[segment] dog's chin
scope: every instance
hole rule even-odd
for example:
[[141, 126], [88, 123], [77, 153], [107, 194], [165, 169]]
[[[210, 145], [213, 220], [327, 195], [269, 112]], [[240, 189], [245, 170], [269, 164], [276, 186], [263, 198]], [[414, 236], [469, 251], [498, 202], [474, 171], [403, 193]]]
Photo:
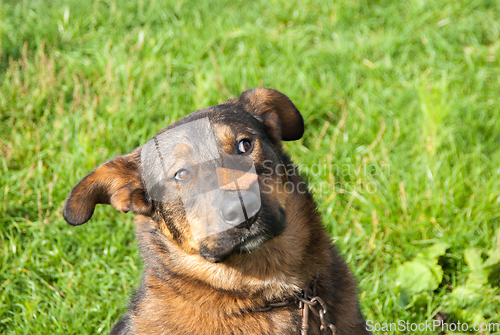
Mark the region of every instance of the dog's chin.
[[207, 261], [211, 263], [219, 263], [226, 259], [230, 255], [226, 256], [220, 256], [210, 255], [203, 253], [200, 250], [200, 255]]
[[201, 244], [199, 252], [202, 257], [209, 262], [214, 263], [222, 262], [232, 255], [235, 254], [249, 254], [263, 246], [268, 241], [281, 234], [282, 230], [278, 231], [271, 231], [267, 229], [260, 229], [257, 227], [263, 225], [259, 222], [259, 218], [255, 218], [252, 226], [248, 228], [242, 229], [234, 228], [210, 238], [212, 240]]
[[216, 252], [211, 252], [205, 248], [200, 248], [200, 254], [203, 258], [209, 262], [213, 263], [217, 263], [222, 262], [232, 255], [235, 254], [247, 254], [258, 249], [263, 245], [272, 238], [268, 235], [257, 235], [255, 236], [250, 236], [242, 242], [228, 248], [218, 248]]
[[268, 235], [258, 235], [254, 236], [251, 236], [244, 241], [238, 248], [239, 253], [246, 254], [246, 253], [250, 253], [255, 250], [256, 250], [266, 243], [266, 242], [272, 238]]

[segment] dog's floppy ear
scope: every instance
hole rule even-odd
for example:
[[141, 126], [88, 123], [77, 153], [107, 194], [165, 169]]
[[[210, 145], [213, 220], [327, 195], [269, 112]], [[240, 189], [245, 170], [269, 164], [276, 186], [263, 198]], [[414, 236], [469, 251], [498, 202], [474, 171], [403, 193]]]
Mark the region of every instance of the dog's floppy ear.
[[109, 204], [124, 213], [131, 211], [136, 214], [152, 215], [152, 206], [150, 200], [147, 198], [145, 189], [141, 181], [139, 169], [140, 159], [140, 150], [137, 150], [130, 154], [122, 156], [118, 156], [103, 164], [84, 178], [74, 187], [66, 200], [63, 211], [63, 217], [70, 225], [80, 225], [88, 221], [93, 214], [96, 204]]
[[237, 100], [242, 104], [246, 111], [254, 115], [265, 127], [272, 140], [276, 143], [282, 140], [287, 141], [291, 141], [300, 139], [304, 132], [304, 121], [299, 111], [287, 96], [278, 91], [264, 88], [259, 88], [243, 92]]

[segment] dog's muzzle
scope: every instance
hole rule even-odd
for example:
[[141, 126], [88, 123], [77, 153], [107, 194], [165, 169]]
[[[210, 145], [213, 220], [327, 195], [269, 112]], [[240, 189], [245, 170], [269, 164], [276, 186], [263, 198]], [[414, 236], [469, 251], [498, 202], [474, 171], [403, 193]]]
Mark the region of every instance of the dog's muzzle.
[[[229, 155], [219, 148], [215, 139], [208, 118], [200, 119], [175, 127], [157, 135], [142, 147], [141, 154], [141, 162], [142, 174], [148, 194], [152, 200], [162, 203], [181, 203], [184, 208], [187, 220], [194, 240], [198, 241], [207, 237], [216, 235], [234, 228], [249, 228], [257, 219], [261, 204], [258, 176], [251, 157], [243, 155]], [[182, 178], [176, 178], [178, 170], [183, 172]]]

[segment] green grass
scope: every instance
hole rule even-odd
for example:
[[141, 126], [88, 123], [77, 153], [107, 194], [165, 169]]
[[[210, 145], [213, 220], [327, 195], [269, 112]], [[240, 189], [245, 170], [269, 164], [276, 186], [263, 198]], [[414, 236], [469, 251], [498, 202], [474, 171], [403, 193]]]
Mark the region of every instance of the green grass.
[[[476, 271], [464, 259], [465, 250], [478, 249], [482, 259], [500, 250], [500, 2], [491, 0], [463, 1], [297, 1], [197, 1], [123, 0], [81, 1], [3, 0], [0, 10], [0, 334], [44, 334], [107, 333], [126, 308], [128, 297], [138, 283], [141, 265], [133, 234], [132, 216], [120, 214], [109, 207], [99, 207], [90, 222], [77, 228], [67, 225], [61, 216], [62, 204], [70, 189], [96, 166], [118, 154], [130, 152], [168, 124], [193, 111], [238, 96], [243, 90], [263, 86], [277, 89], [287, 94], [303, 113], [307, 127], [304, 139], [285, 145], [312, 185], [327, 227], [359, 280], [363, 314], [375, 322], [425, 322], [442, 310], [461, 322], [500, 322], [500, 296], [498, 263], [488, 281], [476, 286], [474, 298], [455, 301], [451, 293]], [[399, 266], [439, 240], [450, 245], [438, 262], [444, 273], [437, 288], [418, 292], [419, 300], [410, 306], [400, 305], [395, 276]]]

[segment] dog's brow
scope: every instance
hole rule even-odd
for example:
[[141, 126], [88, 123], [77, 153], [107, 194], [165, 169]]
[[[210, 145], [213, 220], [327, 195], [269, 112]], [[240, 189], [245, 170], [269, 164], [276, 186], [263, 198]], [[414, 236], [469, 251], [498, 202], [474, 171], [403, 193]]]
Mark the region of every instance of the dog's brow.
[[214, 130], [216, 134], [220, 138], [224, 141], [230, 139], [234, 139], [234, 129], [227, 125], [218, 125]]
[[250, 129], [246, 129], [240, 133], [243, 135], [259, 136], [258, 135], [256, 132], [250, 130]]

